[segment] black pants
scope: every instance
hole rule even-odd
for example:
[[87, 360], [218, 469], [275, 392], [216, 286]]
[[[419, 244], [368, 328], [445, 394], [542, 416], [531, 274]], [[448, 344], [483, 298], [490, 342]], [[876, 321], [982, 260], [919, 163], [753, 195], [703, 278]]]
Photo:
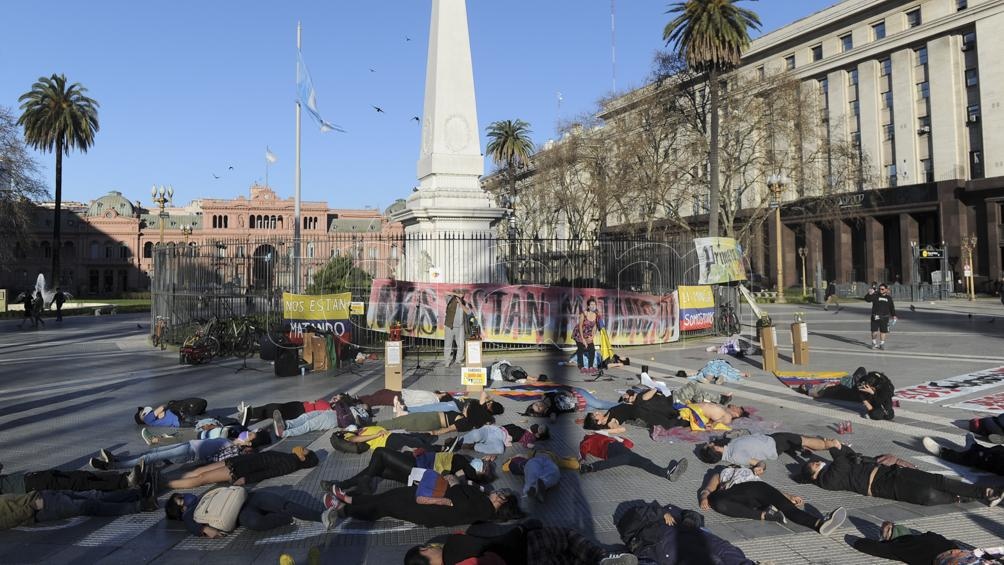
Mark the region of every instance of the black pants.
[[256, 421], [264, 419], [272, 418], [274, 411], [278, 410], [285, 420], [289, 420], [297, 418], [305, 413], [303, 402], [296, 401], [281, 403], [271, 403], [260, 406], [252, 406], [249, 410], [249, 421]]
[[166, 404], [166, 409], [172, 411], [182, 420], [193, 419], [205, 413], [208, 405], [207, 400], [200, 398], [194, 397], [176, 401], [174, 399]]
[[25, 491], [55, 490], [76, 491], [114, 491], [128, 488], [127, 473], [95, 473], [87, 471], [64, 471], [53, 469], [42, 471], [26, 473], [24, 477]]
[[609, 444], [607, 452], [607, 459], [591, 464], [592, 470], [597, 471], [622, 466], [631, 466], [642, 470], [662, 478], [666, 478], [667, 469], [659, 466], [649, 459], [642, 456], [634, 452], [619, 442]]
[[980, 499], [985, 497], [986, 487], [964, 483], [940, 475], [903, 467], [885, 467], [880, 469], [872, 485], [872, 496], [923, 505], [955, 504], [959, 498]]
[[578, 367], [582, 368], [585, 367], [593, 367], [595, 360], [595, 344], [592, 343], [588, 345], [580, 342], [576, 342], [576, 360]]
[[933, 563], [936, 557], [942, 553], [955, 549], [959, 549], [959, 545], [936, 533], [928, 532], [921, 534], [914, 534], [901, 536], [889, 541], [883, 541], [861, 538], [856, 538], [851, 545], [857, 550], [870, 555], [911, 564], [928, 564]]
[[738, 484], [727, 489], [718, 489], [709, 496], [709, 502], [713, 509], [720, 513], [728, 516], [760, 520], [764, 511], [772, 505], [779, 509], [788, 520], [811, 529], [816, 529], [817, 518], [798, 508], [781, 492], [767, 483], [760, 481], [753, 481]]
[[415, 467], [416, 459], [412, 454], [392, 450], [386, 447], [379, 447], [373, 451], [368, 465], [363, 471], [348, 479], [339, 482], [340, 487], [346, 489], [355, 487], [359, 493], [368, 494], [372, 492], [372, 478], [382, 478], [403, 483], [407, 481], [411, 471]]
[[1004, 475], [1004, 446], [985, 447], [981, 445], [977, 444], [968, 450], [960, 451], [942, 448], [940, 456], [941, 458], [951, 462], [989, 471], [1000, 475]]
[[405, 447], [414, 449], [423, 448], [429, 451], [440, 451], [442, 447], [435, 444], [436, 437], [428, 433], [413, 432], [411, 433], [393, 433], [388, 437], [385, 446], [392, 451], [399, 451]]
[[251, 492], [248, 497], [239, 514], [238, 521], [240, 525], [252, 530], [263, 531], [291, 524], [293, 517], [308, 521], [321, 522], [321, 511], [317, 509], [311, 509], [283, 498], [275, 493], [267, 492]]
[[139, 491], [135, 489], [105, 492], [99, 491], [40, 491], [39, 494], [43, 502], [43, 508], [35, 513], [36, 521], [43, 522], [59, 520], [75, 516], [117, 516], [135, 513], [139, 511]]

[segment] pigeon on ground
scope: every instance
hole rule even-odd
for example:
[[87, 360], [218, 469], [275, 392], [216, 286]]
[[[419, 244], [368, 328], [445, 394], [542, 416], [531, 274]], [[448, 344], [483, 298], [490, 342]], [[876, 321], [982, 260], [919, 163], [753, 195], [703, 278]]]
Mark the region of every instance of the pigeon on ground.
[[968, 319], [973, 319], [973, 316], [970, 312], [968, 315]]
[[912, 304], [910, 305], [910, 309], [913, 313], [914, 312], [916, 311], [916, 307]]
[[141, 329], [143, 329], [142, 325], [138, 324], [137, 325], [137, 329], [143, 330]]

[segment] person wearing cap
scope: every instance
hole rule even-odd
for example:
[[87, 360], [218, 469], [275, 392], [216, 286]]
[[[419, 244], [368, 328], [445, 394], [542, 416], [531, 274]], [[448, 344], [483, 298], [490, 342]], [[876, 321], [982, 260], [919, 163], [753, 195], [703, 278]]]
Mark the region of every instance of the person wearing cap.
[[207, 401], [200, 398], [189, 398], [179, 401], [171, 401], [155, 408], [151, 406], [139, 407], [134, 415], [135, 422], [141, 426], [170, 427], [192, 427], [198, 419], [197, 417], [205, 413], [207, 406]]
[[[446, 307], [444, 317], [444, 364], [449, 367], [456, 363], [463, 364], [465, 357], [465, 341], [468, 333], [467, 322], [469, 308], [463, 297], [464, 289], [455, 289], [447, 294], [449, 296]], [[454, 358], [453, 350], [456, 346], [456, 353]]]
[[260, 482], [267, 479], [290, 474], [301, 469], [316, 467], [319, 462], [316, 454], [308, 449], [299, 446], [292, 449], [292, 453], [286, 453], [273, 450], [239, 455], [228, 459], [203, 466], [184, 474], [182, 478], [169, 481], [167, 487], [173, 489], [184, 489], [217, 483], [227, 483], [238, 486]]
[[573, 457], [562, 457], [546, 450], [533, 450], [526, 456], [515, 456], [506, 461], [502, 466], [502, 470], [524, 478], [523, 495], [540, 503], [544, 502], [546, 491], [557, 486], [560, 480], [560, 469], [579, 470], [579, 461]]
[[[255, 432], [246, 431], [240, 433], [237, 439], [219, 438], [200, 440], [192, 440], [180, 444], [155, 447], [143, 454], [121, 459], [106, 449], [100, 450], [99, 457], [90, 459], [90, 465], [94, 468], [102, 470], [128, 468], [142, 464], [148, 465], [167, 460], [177, 463], [185, 463], [192, 462], [201, 463], [221, 461], [240, 454], [254, 451], [255, 446], [259, 443]], [[227, 449], [232, 445], [237, 447], [233, 449]]]
[[[237, 525], [255, 531], [265, 531], [295, 523], [294, 518], [309, 522], [319, 522], [329, 527], [332, 514], [317, 508], [310, 508], [296, 503], [272, 492], [252, 491], [247, 496], [238, 514]], [[165, 513], [168, 520], [184, 522], [187, 530], [195, 536], [213, 538], [222, 537], [228, 533], [195, 521], [195, 511], [201, 499], [198, 495], [183, 493], [172, 493], [168, 498], [165, 508]]]
[[358, 494], [371, 494], [373, 490], [373, 479], [383, 479], [403, 483], [407, 483], [409, 477], [414, 469], [430, 469], [443, 475], [450, 475], [480, 484], [491, 483], [495, 478], [494, 456], [472, 457], [460, 453], [419, 449], [409, 452], [396, 451], [386, 447], [378, 447], [373, 452], [366, 468], [358, 474], [341, 481], [322, 481], [322, 491], [335, 493], [335, 488], [347, 490], [353, 489]]

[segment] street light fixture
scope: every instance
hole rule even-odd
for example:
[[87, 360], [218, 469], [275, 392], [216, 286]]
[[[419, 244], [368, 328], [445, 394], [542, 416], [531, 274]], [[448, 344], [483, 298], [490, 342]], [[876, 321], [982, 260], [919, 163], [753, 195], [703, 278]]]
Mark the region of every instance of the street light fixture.
[[967, 283], [967, 289], [969, 296], [969, 301], [975, 301], [975, 295], [974, 274], [973, 253], [974, 249], [976, 249], [978, 240], [976, 235], [971, 235], [967, 237], [963, 237], [961, 245], [963, 250], [967, 255], [967, 263], [964, 268], [965, 276]]
[[190, 224], [183, 224], [180, 229], [183, 235], [185, 244], [187, 245], [190, 236], [193, 232], [194, 225]]
[[798, 254], [801, 258], [802, 270], [802, 294], [803, 298], [807, 296], [806, 273], [806, 260], [807, 250], [804, 246], [798, 249]]
[[151, 194], [153, 198], [153, 202], [159, 206], [160, 210], [159, 214], [160, 224], [160, 244], [162, 248], [164, 244], [164, 235], [165, 225], [169, 215], [166, 211], [167, 204], [172, 202], [173, 196], [173, 187], [169, 186], [159, 186], [154, 185], [151, 190]]
[[783, 245], [782, 233], [781, 208], [782, 194], [791, 180], [785, 175], [780, 173], [770, 175], [767, 179], [767, 185], [772, 195], [771, 204], [775, 211], [775, 222], [776, 240], [775, 244], [776, 252], [776, 269], [777, 279], [776, 286], [777, 294], [776, 303], [787, 303], [784, 294], [784, 277], [783, 266], [784, 258], [782, 245]]

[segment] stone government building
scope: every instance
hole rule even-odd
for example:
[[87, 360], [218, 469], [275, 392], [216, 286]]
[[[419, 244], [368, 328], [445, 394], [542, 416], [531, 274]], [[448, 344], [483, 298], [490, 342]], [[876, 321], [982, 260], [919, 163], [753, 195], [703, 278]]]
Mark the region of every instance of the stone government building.
[[[153, 264], [153, 251], [160, 241], [160, 211], [158, 207], [147, 208], [126, 198], [121, 192], [113, 191], [88, 203], [64, 202], [62, 218], [62, 287], [78, 297], [119, 295], [128, 292], [149, 291]], [[292, 242], [294, 202], [292, 198], [280, 198], [272, 188], [256, 184], [251, 187], [249, 197], [241, 196], [231, 199], [198, 199], [182, 207], [168, 207], [164, 228], [164, 243], [167, 247], [210, 245], [221, 240], [237, 244], [235, 250], [222, 250], [240, 257], [256, 257], [274, 249], [267, 240]], [[303, 270], [308, 277], [336, 254], [352, 246], [357, 260], [377, 262], [377, 267], [368, 269], [374, 276], [387, 276], [389, 256], [395, 252], [378, 242], [404, 232], [399, 224], [390, 223], [379, 210], [330, 209], [326, 203], [301, 201]], [[52, 203], [41, 203], [36, 210], [35, 232], [27, 243], [17, 241], [15, 252], [18, 259], [10, 268], [0, 269], [0, 287], [9, 289], [14, 295], [34, 286], [38, 273], [44, 273], [48, 280], [51, 267]], [[404, 204], [398, 202], [390, 207], [396, 209]], [[249, 276], [242, 273], [233, 273], [233, 277]]]

